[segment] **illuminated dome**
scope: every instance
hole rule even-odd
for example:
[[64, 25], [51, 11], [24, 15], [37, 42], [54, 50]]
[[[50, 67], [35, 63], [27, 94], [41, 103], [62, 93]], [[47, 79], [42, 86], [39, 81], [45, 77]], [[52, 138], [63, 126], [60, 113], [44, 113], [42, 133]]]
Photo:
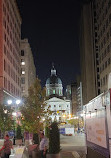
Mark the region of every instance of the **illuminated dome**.
[[47, 79], [46, 84], [62, 84], [62, 83], [61, 79], [56, 76], [52, 75], [54, 76], [51, 76], [51, 77]]
[[63, 93], [62, 90], [63, 92], [62, 82], [60, 78], [56, 75], [56, 71], [53, 65], [51, 71], [51, 75], [46, 81], [46, 95], [48, 96], [53, 94], [61, 96], [63, 95]]

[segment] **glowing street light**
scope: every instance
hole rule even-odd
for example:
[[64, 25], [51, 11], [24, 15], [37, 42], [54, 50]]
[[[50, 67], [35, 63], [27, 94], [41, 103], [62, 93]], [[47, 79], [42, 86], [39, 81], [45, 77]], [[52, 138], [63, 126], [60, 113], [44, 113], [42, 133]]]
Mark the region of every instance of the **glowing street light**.
[[12, 104], [12, 100], [8, 100], [7, 102], [9, 106], [10, 105]]
[[4, 110], [4, 112], [6, 115], [8, 111], [6, 110]]
[[21, 103], [21, 100], [16, 100], [16, 103], [17, 105]]
[[65, 116], [67, 115], [63, 115], [63, 118], [67, 117]]
[[69, 118], [73, 117], [71, 116], [73, 115], [69, 114]]
[[[16, 105], [15, 108], [14, 112], [12, 112], [13, 119], [14, 123], [13, 126], [14, 130], [13, 128], [14, 133], [13, 144], [14, 146], [15, 144], [15, 135], [16, 131], [15, 128], [17, 115], [17, 112], [16, 112], [19, 104], [21, 103], [21, 100], [17, 99], [18, 100], [13, 99], [15, 100], [9, 100], [7, 101], [8, 105], [11, 105], [12, 103], [13, 107], [16, 103], [17, 107]], [[6, 113], [6, 111], [3, 112]]]

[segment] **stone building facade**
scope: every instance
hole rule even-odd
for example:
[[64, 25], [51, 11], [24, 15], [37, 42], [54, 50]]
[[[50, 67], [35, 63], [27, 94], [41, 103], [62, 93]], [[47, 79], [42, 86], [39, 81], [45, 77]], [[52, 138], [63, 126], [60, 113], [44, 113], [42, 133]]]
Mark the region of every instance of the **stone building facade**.
[[28, 41], [28, 39], [25, 39], [21, 40], [21, 95], [24, 96], [28, 96], [28, 90], [31, 85], [35, 82], [36, 78], [36, 68], [35, 68], [33, 56], [32, 51], [30, 45]]

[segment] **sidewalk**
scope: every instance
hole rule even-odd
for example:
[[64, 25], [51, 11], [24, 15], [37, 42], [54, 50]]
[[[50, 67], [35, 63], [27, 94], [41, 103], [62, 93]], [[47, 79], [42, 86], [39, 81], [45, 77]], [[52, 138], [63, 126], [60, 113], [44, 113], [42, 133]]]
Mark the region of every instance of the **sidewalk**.
[[61, 158], [86, 158], [86, 155], [83, 153], [79, 153], [75, 151], [71, 152], [62, 152], [62, 150], [60, 156], [61, 154]]
[[85, 155], [86, 146], [85, 139], [85, 135], [80, 133], [81, 134], [77, 134], [74, 136], [64, 136], [62, 135], [60, 136], [61, 140], [61, 150], [62, 148], [61, 154], [61, 158], [83, 158], [87, 157]]

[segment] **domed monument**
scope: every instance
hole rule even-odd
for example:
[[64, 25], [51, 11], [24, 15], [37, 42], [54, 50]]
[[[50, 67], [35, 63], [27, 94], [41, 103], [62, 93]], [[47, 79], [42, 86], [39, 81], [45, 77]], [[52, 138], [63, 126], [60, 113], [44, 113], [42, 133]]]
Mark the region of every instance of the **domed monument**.
[[46, 112], [48, 108], [49, 109], [53, 112], [50, 114], [50, 118], [52, 122], [55, 121], [61, 122], [65, 121], [66, 118], [63, 118], [70, 115], [71, 111], [70, 104], [70, 100], [66, 100], [64, 96], [63, 98], [63, 88], [61, 79], [57, 76], [56, 72], [56, 68], [55, 70], [54, 65], [52, 65], [51, 73], [50, 77], [46, 80], [46, 96], [50, 98], [49, 99], [45, 101], [46, 105], [45, 110], [46, 108]]
[[52, 65], [51, 74], [51, 76], [47, 79], [46, 84], [46, 96], [56, 95], [59, 96], [63, 96], [63, 88], [61, 79], [56, 75], [56, 68], [55, 70], [54, 65]]

